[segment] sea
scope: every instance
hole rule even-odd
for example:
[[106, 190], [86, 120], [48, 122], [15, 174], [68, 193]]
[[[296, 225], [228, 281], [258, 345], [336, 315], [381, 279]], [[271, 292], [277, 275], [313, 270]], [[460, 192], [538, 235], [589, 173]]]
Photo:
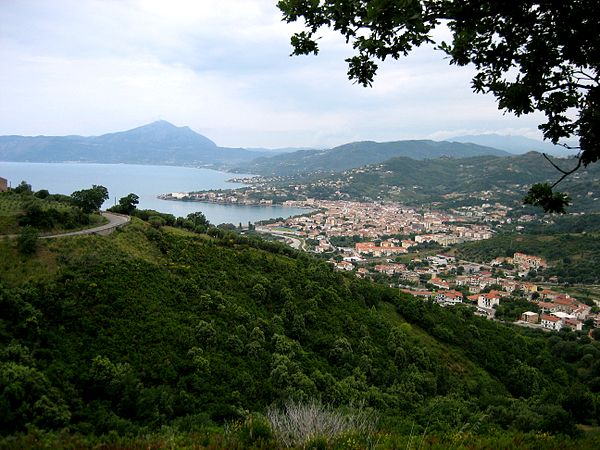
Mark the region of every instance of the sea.
[[75, 191], [90, 188], [93, 184], [105, 186], [108, 190], [110, 198], [102, 207], [107, 208], [117, 203], [118, 199], [134, 192], [140, 198], [138, 208], [149, 209], [184, 217], [193, 212], [201, 211], [212, 224], [226, 223], [247, 225], [258, 221], [281, 217], [285, 218], [305, 213], [307, 209], [278, 206], [249, 206], [163, 200], [156, 197], [165, 193], [237, 188], [245, 185], [227, 181], [232, 178], [249, 177], [250, 175], [228, 173], [209, 169], [172, 166], [121, 164], [48, 163], [0, 162], [0, 176], [8, 180], [9, 186], [16, 187], [22, 180], [32, 185], [33, 190], [47, 189], [51, 193], [70, 194]]

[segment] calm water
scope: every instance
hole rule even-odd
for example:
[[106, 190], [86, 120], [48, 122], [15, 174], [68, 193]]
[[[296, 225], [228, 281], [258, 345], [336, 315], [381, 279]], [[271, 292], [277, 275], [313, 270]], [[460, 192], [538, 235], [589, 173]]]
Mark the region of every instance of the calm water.
[[36, 163], [0, 162], [0, 176], [7, 179], [13, 187], [24, 180], [31, 184], [34, 190], [46, 189], [53, 193], [70, 194], [77, 190], [90, 188], [94, 184], [105, 186], [109, 190], [110, 200], [105, 203], [103, 207], [110, 207], [118, 199], [132, 192], [140, 197], [139, 208], [155, 210], [179, 216], [185, 216], [191, 212], [202, 211], [211, 223], [217, 224], [222, 223], [245, 224], [271, 218], [284, 217], [300, 214], [307, 210], [296, 208], [286, 208], [282, 207], [222, 205], [193, 202], [182, 202], [161, 200], [155, 197], [163, 193], [199, 190], [236, 188], [242, 185], [226, 181], [235, 175], [212, 170], [179, 167], [119, 164]]

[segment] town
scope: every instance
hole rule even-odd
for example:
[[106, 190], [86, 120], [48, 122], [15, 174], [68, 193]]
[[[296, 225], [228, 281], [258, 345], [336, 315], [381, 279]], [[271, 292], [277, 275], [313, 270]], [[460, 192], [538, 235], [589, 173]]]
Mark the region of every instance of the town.
[[[507, 258], [498, 258], [484, 263], [460, 260], [451, 254], [453, 244], [489, 239], [500, 228], [532, 220], [526, 215], [513, 219], [508, 215], [512, 208], [499, 203], [465, 206], [447, 211], [403, 205], [396, 202], [362, 202], [346, 200], [323, 200], [305, 198], [301, 200], [284, 200], [279, 204], [290, 207], [310, 208], [304, 215], [270, 221], [256, 226], [256, 232], [266, 233], [286, 241], [296, 248], [314, 253], [328, 260], [337, 270], [354, 273], [357, 277], [374, 279], [386, 283], [418, 298], [430, 299], [445, 307], [460, 304], [472, 306], [477, 314], [497, 320], [513, 322], [519, 325], [557, 331], [564, 327], [580, 331], [586, 321], [589, 326], [600, 326], [597, 304], [586, 304], [567, 293], [555, 291], [549, 287], [560, 282], [556, 277], [540, 282], [532, 282], [531, 277], [549, 265], [542, 258], [517, 252]], [[210, 191], [194, 193], [171, 193], [161, 198], [243, 204], [268, 205], [273, 204], [273, 198], [262, 198], [256, 195], [265, 192], [264, 187], [260, 190]]]

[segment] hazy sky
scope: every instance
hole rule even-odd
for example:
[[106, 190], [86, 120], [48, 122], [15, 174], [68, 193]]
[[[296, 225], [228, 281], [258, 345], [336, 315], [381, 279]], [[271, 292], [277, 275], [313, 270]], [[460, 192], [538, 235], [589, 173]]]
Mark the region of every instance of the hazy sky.
[[440, 139], [463, 134], [500, 133], [538, 137], [539, 116], [516, 117], [498, 111], [493, 97], [472, 93], [470, 86], [471, 69], [449, 66], [442, 52], [423, 47], [405, 59], [382, 64], [374, 88], [364, 88], [347, 80], [345, 59], [353, 53], [341, 38], [329, 33], [320, 41], [321, 53], [316, 57], [290, 57], [289, 37], [298, 26], [283, 23], [273, 0], [0, 0], [0, 134], [93, 135], [124, 130], [162, 119], [180, 126], [187, 125], [223, 146], [268, 147], [301, 146], [331, 146], [357, 140], [381, 141], [414, 138]]

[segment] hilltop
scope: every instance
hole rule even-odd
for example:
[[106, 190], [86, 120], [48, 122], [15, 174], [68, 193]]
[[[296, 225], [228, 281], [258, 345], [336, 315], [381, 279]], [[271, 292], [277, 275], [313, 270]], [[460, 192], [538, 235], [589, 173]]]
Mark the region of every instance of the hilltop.
[[281, 176], [303, 174], [314, 172], [337, 172], [345, 170], [383, 162], [395, 157], [403, 157], [418, 160], [423, 160], [444, 157], [462, 158], [482, 155], [509, 156], [509, 152], [474, 144], [450, 142], [439, 142], [427, 140], [409, 140], [405, 141], [384, 142], [380, 143], [371, 141], [355, 142], [325, 150], [305, 150], [274, 156], [269, 158], [261, 157], [236, 168], [237, 171], [265, 175], [277, 175]]
[[[390, 200], [416, 204], [443, 202], [446, 208], [461, 205], [479, 204], [483, 201], [508, 203], [521, 207], [523, 197], [532, 183], [548, 180], [553, 183], [558, 177], [558, 173], [539, 153], [530, 152], [526, 154], [505, 157], [489, 156], [479, 156], [467, 158], [451, 158], [445, 157], [420, 161], [405, 157], [393, 158], [381, 163], [332, 174], [322, 174], [317, 177], [297, 176], [278, 182], [278, 186], [285, 191], [288, 184], [290, 194], [299, 191], [294, 188], [301, 185], [303, 194], [309, 197], [332, 199], [377, 200]], [[600, 167], [591, 165], [562, 182], [561, 187], [573, 200], [571, 211], [591, 212], [600, 210]], [[555, 159], [559, 166], [569, 167], [576, 163], [567, 159]]]
[[489, 147], [467, 143], [420, 140], [385, 142], [362, 141], [349, 143], [330, 149], [319, 150], [286, 148], [270, 150], [264, 149], [227, 148], [218, 146], [215, 142], [187, 127], [178, 127], [166, 121], [158, 121], [134, 129], [97, 136], [0, 136], [0, 160], [23, 162], [68, 162], [101, 163], [157, 164], [207, 167], [266, 175], [286, 175], [302, 173], [339, 171], [379, 163], [394, 157], [406, 157], [418, 160], [438, 158], [443, 156], [461, 158], [482, 155], [509, 156], [507, 152]]
[[453, 142], [471, 143], [495, 148], [507, 151], [514, 154], [522, 154], [534, 151], [551, 155], [557, 157], [574, 156], [578, 151], [573, 149], [568, 149], [560, 145], [555, 145], [548, 141], [541, 141], [524, 137], [525, 136], [513, 135], [481, 134], [479, 135], [473, 135], [455, 136], [446, 140]]
[[0, 160], [30, 162], [67, 162], [153, 164], [210, 166], [244, 162], [255, 158], [267, 153], [255, 152], [237, 148], [222, 148], [206, 137], [187, 127], [178, 127], [166, 121], [158, 121], [131, 130], [89, 137], [77, 136], [0, 136]]

